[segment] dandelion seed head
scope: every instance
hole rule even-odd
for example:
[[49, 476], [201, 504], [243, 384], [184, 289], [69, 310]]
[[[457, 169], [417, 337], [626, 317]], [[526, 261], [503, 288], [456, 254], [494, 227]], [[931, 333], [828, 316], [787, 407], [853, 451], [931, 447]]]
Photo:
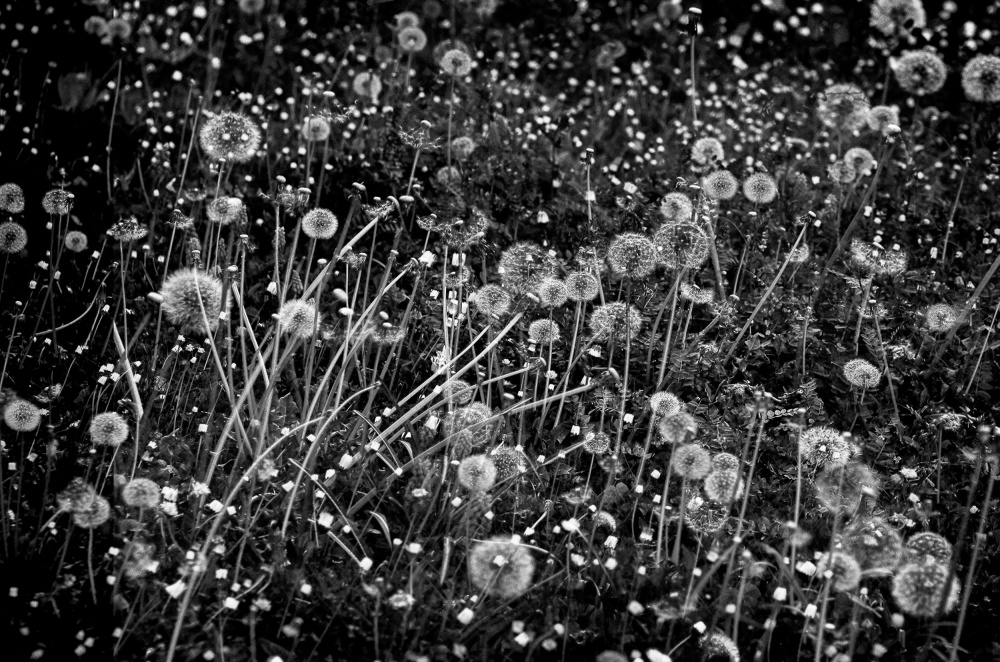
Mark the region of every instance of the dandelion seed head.
[[483, 403], [469, 403], [471, 404], [453, 410], [445, 416], [441, 427], [444, 438], [449, 439], [456, 454], [460, 456], [486, 444], [492, 436], [496, 424], [490, 420], [493, 414], [491, 409]]
[[94, 416], [90, 422], [89, 431], [92, 441], [96, 445], [104, 445], [114, 447], [121, 445], [127, 438], [129, 434], [128, 426], [124, 418], [116, 412], [103, 412]]
[[703, 305], [711, 304], [715, 299], [715, 295], [713, 291], [709, 289], [705, 289], [686, 281], [679, 286], [679, 295], [682, 300], [689, 301], [694, 304]]
[[79, 510], [74, 512], [73, 519], [74, 524], [83, 529], [95, 529], [109, 520], [111, 512], [110, 504], [106, 498], [98, 495], [93, 498], [88, 504]]
[[711, 633], [702, 639], [701, 643], [706, 655], [706, 659], [712, 660], [723, 657], [730, 662], [740, 662], [740, 655], [738, 647], [730, 637], [718, 630], [716, 630]]
[[876, 496], [880, 481], [873, 471], [864, 463], [851, 461], [845, 464], [828, 464], [817, 476], [814, 484], [818, 501], [831, 512], [852, 513], [857, 509], [863, 497], [872, 497]]
[[981, 103], [995, 103], [1000, 102], [1000, 57], [989, 55], [977, 55], [968, 61], [964, 67], [962, 73], [961, 83], [967, 99]]
[[593, 520], [594, 528], [597, 529], [602, 529], [609, 533], [613, 533], [617, 528], [617, 523], [613, 515], [604, 510], [600, 510], [594, 514]]
[[685, 221], [689, 222], [693, 219], [694, 208], [690, 198], [684, 194], [679, 192], [673, 192], [664, 196], [660, 203], [659, 210], [664, 222], [668, 224], [681, 222]]
[[951, 612], [957, 604], [960, 592], [960, 581], [955, 577], [948, 583], [949, 570], [948, 566], [933, 559], [925, 557], [922, 561], [908, 563], [897, 569], [893, 580], [891, 593], [900, 610], [909, 615], [924, 618], [934, 618]]
[[530, 324], [528, 330], [528, 338], [529, 342], [540, 345], [555, 342], [560, 338], [560, 330], [558, 325], [553, 321], [546, 319], [539, 319]]
[[799, 264], [806, 262], [809, 258], [811, 254], [811, 248], [806, 244], [802, 244], [790, 251], [788, 258], [790, 263]]
[[654, 233], [653, 242], [658, 254], [660, 263], [669, 269], [675, 270], [683, 268], [695, 269], [705, 262], [709, 254], [709, 241], [706, 234], [694, 223], [686, 221], [681, 221], [674, 223], [665, 223]]
[[843, 529], [840, 539], [840, 546], [858, 562], [862, 571], [870, 573], [888, 573], [898, 565], [903, 553], [903, 543], [900, 534], [884, 518], [870, 517], [853, 521]]
[[650, 397], [649, 404], [652, 413], [653, 423], [657, 422], [662, 418], [673, 414], [682, 411], [685, 406], [683, 401], [673, 393], [665, 391], [660, 391], [655, 393]]
[[840, 184], [851, 184], [857, 177], [857, 172], [854, 166], [850, 163], [841, 159], [829, 165], [827, 169], [827, 173], [831, 180]]
[[500, 317], [508, 313], [512, 305], [512, 297], [504, 288], [499, 285], [493, 284], [487, 284], [476, 290], [470, 298], [475, 308], [488, 317]]
[[830, 464], [843, 464], [849, 461], [859, 453], [859, 449], [849, 438], [839, 431], [831, 427], [825, 426], [815, 426], [803, 430], [799, 435], [798, 441], [799, 449], [804, 461], [810, 464], [822, 466]]
[[847, 150], [844, 155], [843, 161], [853, 166], [858, 175], [865, 175], [870, 174], [876, 164], [875, 158], [869, 150], [861, 147], [854, 147]]
[[460, 462], [457, 472], [458, 482], [467, 489], [473, 492], [487, 492], [493, 487], [497, 478], [497, 468], [492, 458], [484, 454], [475, 454], [465, 458]]
[[830, 572], [833, 576], [829, 579], [831, 588], [837, 592], [844, 592], [853, 590], [859, 585], [862, 573], [862, 567], [855, 558], [848, 553], [837, 551], [825, 553], [819, 560], [817, 564], [817, 572], [821, 575]]
[[684, 10], [683, 6], [679, 0], [661, 0], [657, 7], [657, 15], [659, 19], [668, 25], [673, 21], [676, 21], [682, 14]]
[[497, 471], [497, 481], [503, 481], [518, 476], [521, 469], [521, 460], [520, 453], [513, 448], [506, 446], [500, 446], [492, 451], [491, 456]]
[[417, 25], [412, 25], [400, 29], [397, 35], [397, 40], [401, 52], [405, 54], [411, 54], [420, 52], [428, 45], [428, 38], [425, 32]]
[[947, 69], [941, 57], [929, 50], [905, 51], [895, 62], [892, 68], [894, 76], [902, 89], [911, 94], [922, 96], [935, 93], [941, 90], [944, 85], [947, 75]]
[[835, 84], [828, 87], [821, 93], [817, 107], [817, 113], [820, 119], [826, 126], [839, 131], [854, 131], [859, 129], [867, 123], [870, 106], [866, 94], [858, 87], [852, 84]]
[[331, 211], [321, 208], [316, 208], [306, 213], [303, 217], [301, 223], [302, 230], [308, 237], [323, 240], [332, 238], [335, 234], [339, 226], [339, 222], [336, 216]]
[[0, 223], [0, 252], [10, 254], [18, 253], [26, 247], [28, 236], [24, 227], [18, 223], [11, 221]]
[[514, 599], [524, 594], [531, 586], [535, 568], [535, 563], [528, 549], [516, 542], [510, 536], [499, 536], [477, 543], [470, 549], [467, 559], [467, 563], [470, 582], [479, 590], [502, 599]]
[[904, 562], [921, 562], [928, 556], [942, 564], [950, 564], [953, 553], [953, 545], [942, 536], [931, 532], [921, 532], [908, 538], [903, 549]]
[[956, 308], [948, 304], [939, 303], [931, 305], [925, 312], [925, 320], [928, 330], [935, 333], [947, 331], [956, 325], [959, 320], [959, 313]]
[[239, 0], [238, 6], [241, 12], [248, 15], [256, 15], [263, 11], [265, 4], [265, 0]]
[[640, 333], [643, 323], [642, 317], [637, 308], [633, 305], [622, 302], [612, 302], [603, 305], [595, 306], [590, 318], [589, 325], [594, 335], [595, 340], [616, 344], [623, 344], [631, 342]]
[[152, 480], [145, 478], [134, 478], [123, 486], [121, 495], [123, 500], [128, 506], [142, 508], [146, 509], [151, 508], [155, 508], [159, 505], [161, 498], [161, 494], [159, 486]]
[[191, 229], [194, 227], [194, 223], [193, 218], [185, 216], [180, 210], [174, 209], [167, 218], [166, 222], [168, 226], [177, 230], [178, 231], [183, 231]]
[[51, 215], [64, 215], [69, 213], [72, 207], [73, 201], [73, 196], [65, 190], [59, 189], [53, 189], [44, 194], [42, 201], [42, 206], [45, 212]]
[[611, 438], [607, 433], [601, 432], [587, 432], [583, 445], [583, 449], [587, 452], [594, 455], [602, 455], [610, 450]]
[[872, 364], [866, 360], [858, 358], [847, 362], [843, 368], [843, 373], [848, 382], [857, 387], [864, 389], [868, 389], [876, 387], [879, 383], [881, 379], [881, 372]]
[[537, 291], [538, 297], [541, 305], [546, 308], [556, 308], [565, 304], [569, 296], [568, 289], [564, 281], [554, 277], [547, 277], [540, 282]]
[[893, 250], [881, 253], [876, 260], [875, 267], [875, 272], [880, 275], [892, 277], [899, 275], [905, 271], [909, 262], [907, 255], [901, 251]]
[[688, 502], [685, 514], [685, 524], [693, 530], [703, 535], [713, 535], [720, 531], [729, 520], [729, 507], [721, 503], [709, 500], [707, 501], [699, 496], [695, 496]]
[[461, 174], [458, 168], [454, 166], [442, 166], [437, 172], [435, 176], [436, 181], [442, 186], [446, 187], [460, 184], [461, 180]]
[[472, 51], [469, 46], [460, 40], [452, 38], [453, 39], [445, 39], [437, 43], [434, 47], [432, 53], [432, 60], [440, 65], [445, 54], [452, 50], [458, 50], [463, 52], [471, 57]]
[[662, 417], [658, 423], [659, 443], [676, 445], [685, 443], [697, 433], [698, 426], [695, 417], [685, 411], [681, 410]]
[[698, 444], [684, 444], [674, 449], [672, 460], [674, 473], [687, 480], [700, 480], [709, 474], [713, 468], [711, 455], [705, 448]]
[[923, 6], [922, 0], [876, 0], [871, 9], [870, 25], [886, 36], [897, 36], [906, 29], [922, 28], [926, 27], [926, 13]]
[[210, 221], [223, 225], [227, 225], [233, 222], [238, 221], [243, 210], [243, 204], [240, 199], [232, 197], [221, 196], [211, 201], [206, 207], [206, 213]]
[[471, 72], [473, 62], [469, 54], [462, 50], [456, 48], [449, 50], [442, 55], [439, 62], [439, 66], [444, 73], [451, 76], [459, 78], [466, 76]]
[[115, 39], [123, 41], [127, 40], [132, 35], [132, 26], [128, 21], [121, 17], [113, 17], [107, 21], [103, 43], [110, 43]]
[[118, 241], [125, 243], [140, 239], [144, 237], [148, 234], [148, 230], [140, 226], [134, 215], [133, 217], [123, 218], [112, 225], [108, 232], [112, 237]]
[[747, 199], [756, 204], [768, 204], [774, 200], [777, 196], [778, 191], [777, 186], [773, 178], [769, 175], [765, 173], [756, 173], [749, 176], [743, 183], [743, 194]]
[[104, 37], [107, 32], [107, 20], [98, 15], [89, 16], [84, 23], [84, 31], [88, 34]]
[[222, 112], [212, 116], [203, 124], [199, 134], [200, 145], [209, 159], [213, 161], [225, 160], [237, 163], [246, 163], [254, 157], [261, 145], [261, 132], [257, 125], [247, 116], [234, 112]]
[[6, 183], [0, 186], [0, 211], [4, 211], [13, 214], [19, 214], [23, 212], [25, 207], [25, 201], [23, 192], [20, 186], [14, 183]]
[[164, 282], [159, 293], [163, 299], [161, 307], [168, 321], [180, 327], [181, 333], [190, 334], [206, 335], [217, 330], [222, 303], [222, 281], [214, 276], [193, 268], [183, 268], [172, 273]]
[[461, 136], [454, 139], [451, 144], [453, 155], [460, 161], [464, 161], [471, 157], [476, 148], [476, 143], [471, 137], [465, 136]]
[[713, 469], [718, 471], [729, 472], [737, 472], [741, 467], [741, 459], [732, 454], [722, 452], [713, 456], [712, 461]]
[[318, 313], [315, 304], [312, 300], [293, 299], [285, 302], [278, 311], [278, 325], [282, 332], [293, 337], [307, 340], [312, 338], [321, 325], [323, 315]]
[[885, 134], [890, 126], [899, 126], [899, 117], [897, 112], [892, 107], [880, 105], [872, 107], [869, 112], [867, 119], [867, 123], [872, 130]]
[[701, 182], [701, 186], [704, 193], [707, 197], [713, 200], [728, 200], [735, 196], [739, 188], [739, 183], [735, 176], [727, 170], [718, 170], [703, 178]]
[[718, 139], [711, 137], [704, 137], [697, 140], [692, 147], [692, 160], [699, 165], [707, 165], [719, 163], [724, 159], [724, 149], [722, 144]]
[[874, 244], [856, 239], [851, 241], [849, 250], [851, 263], [861, 271], [872, 273], [877, 270], [878, 260], [882, 250]]
[[713, 501], [723, 504], [727, 504], [742, 496], [744, 482], [737, 471], [727, 471], [715, 469], [705, 478], [703, 489], [706, 496]]
[[442, 385], [442, 397], [454, 405], [461, 406], [468, 404], [471, 401], [475, 391], [475, 386], [464, 380], [454, 378], [449, 380]]
[[67, 249], [75, 253], [80, 253], [88, 248], [88, 240], [86, 234], [80, 231], [74, 230], [68, 232], [64, 238], [64, 244]]
[[22, 398], [14, 397], [7, 401], [3, 407], [3, 418], [8, 427], [19, 432], [27, 432], [35, 429], [39, 426], [41, 419], [41, 414], [39, 409], [32, 403]]
[[618, 276], [630, 278], [643, 278], [651, 274], [655, 269], [657, 262], [657, 256], [656, 247], [650, 238], [638, 233], [627, 232], [618, 235], [610, 242], [607, 252], [607, 259], [613, 273]]
[[567, 289], [567, 295], [570, 300], [577, 302], [581, 302], [590, 301], [597, 297], [599, 290], [599, 281], [593, 274], [583, 271], [571, 273], [566, 277], [565, 282]]
[[370, 101], [374, 102], [379, 96], [383, 88], [382, 82], [379, 76], [372, 72], [364, 71], [357, 74], [354, 78], [352, 84], [352, 89], [356, 95]]
[[421, 21], [419, 15], [411, 11], [404, 11], [395, 15], [397, 29], [402, 30], [407, 28], [419, 26]]
[[787, 522], [785, 526], [785, 533], [787, 541], [793, 548], [800, 549], [807, 547], [811, 542], [813, 537], [811, 533], [803, 527], [792, 522]]
[[322, 142], [327, 140], [331, 133], [332, 129], [330, 121], [327, 117], [320, 115], [307, 116], [303, 121], [301, 129], [301, 134], [304, 139], [311, 142]]
[[86, 510], [97, 496], [97, 492], [95, 488], [81, 478], [74, 478], [64, 489], [57, 494], [56, 500], [60, 512], [80, 512]]

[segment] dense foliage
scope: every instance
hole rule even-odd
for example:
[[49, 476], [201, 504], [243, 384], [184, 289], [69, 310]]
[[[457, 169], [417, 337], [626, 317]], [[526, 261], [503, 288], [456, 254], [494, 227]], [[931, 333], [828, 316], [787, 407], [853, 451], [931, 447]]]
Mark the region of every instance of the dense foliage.
[[462, 0], [9, 1], [0, 14], [0, 37], [9, 45], [0, 67], [0, 338], [5, 344], [0, 390], [0, 601], [5, 659], [430, 660], [996, 660], [1000, 556], [996, 495], [998, 418], [998, 132], [1000, 128], [1000, 2], [890, 0], [796, 3]]

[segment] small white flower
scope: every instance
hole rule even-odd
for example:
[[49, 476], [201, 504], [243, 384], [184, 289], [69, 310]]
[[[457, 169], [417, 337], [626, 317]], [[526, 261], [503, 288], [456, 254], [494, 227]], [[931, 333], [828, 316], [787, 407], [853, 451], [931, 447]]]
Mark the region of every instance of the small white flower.
[[655, 649], [649, 649], [646, 653], [647, 658], [651, 662], [672, 662], [672, 658], [667, 654], [665, 654]]
[[165, 587], [165, 589], [172, 598], [177, 599], [185, 589], [186, 585], [183, 580], [179, 580], [171, 585]]
[[810, 561], [803, 561], [797, 565], [798, 571], [808, 576], [813, 576], [817, 568], [815, 564]]

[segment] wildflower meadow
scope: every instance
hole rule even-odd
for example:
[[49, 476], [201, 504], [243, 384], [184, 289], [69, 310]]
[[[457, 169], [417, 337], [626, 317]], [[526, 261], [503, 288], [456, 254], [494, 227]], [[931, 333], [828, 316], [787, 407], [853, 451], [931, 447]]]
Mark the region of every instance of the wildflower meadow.
[[0, 640], [0, 659], [261, 662], [583, 662], [1000, 661], [1000, 336], [1000, 0], [0, 0]]

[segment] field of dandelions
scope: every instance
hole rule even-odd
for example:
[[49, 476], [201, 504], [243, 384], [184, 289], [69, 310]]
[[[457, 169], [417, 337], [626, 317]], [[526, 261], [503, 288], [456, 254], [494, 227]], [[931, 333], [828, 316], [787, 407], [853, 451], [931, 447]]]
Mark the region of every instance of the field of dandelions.
[[641, 1], [615, 0], [80, 0], [55, 3], [7, 0], [0, 17], [0, 235], [0, 409], [0, 658], [42, 660], [459, 662], [465, 660], [932, 662], [1000, 659], [1000, 517], [998, 511], [1000, 250], [1000, 3], [994, 0]]

